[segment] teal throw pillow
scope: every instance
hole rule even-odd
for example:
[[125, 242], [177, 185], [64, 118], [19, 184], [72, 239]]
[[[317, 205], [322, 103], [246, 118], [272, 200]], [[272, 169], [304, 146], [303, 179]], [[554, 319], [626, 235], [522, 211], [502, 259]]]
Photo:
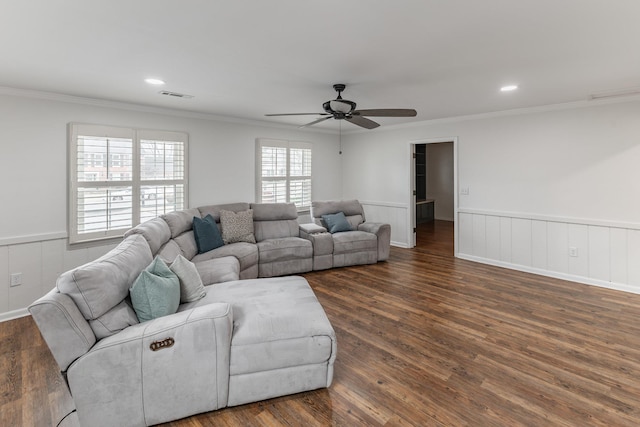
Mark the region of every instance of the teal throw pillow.
[[351, 226], [343, 212], [339, 212], [335, 214], [322, 215], [322, 218], [325, 223], [327, 228], [330, 233], [333, 233], [347, 231], [351, 231]]
[[153, 261], [146, 269], [142, 271], [129, 290], [132, 304], [139, 321], [143, 322], [167, 315], [172, 314], [176, 312], [180, 303], [180, 283], [178, 278], [160, 257], [156, 257]]
[[215, 221], [212, 216], [209, 214], [203, 218], [193, 217], [193, 227], [198, 253], [204, 253], [222, 246], [225, 245], [220, 232]]

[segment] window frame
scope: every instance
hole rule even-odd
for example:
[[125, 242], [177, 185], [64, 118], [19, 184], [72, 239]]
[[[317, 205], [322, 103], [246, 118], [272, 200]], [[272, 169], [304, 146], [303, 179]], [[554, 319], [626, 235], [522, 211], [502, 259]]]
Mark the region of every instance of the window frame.
[[[68, 163], [67, 167], [68, 181], [67, 191], [68, 209], [68, 240], [70, 245], [82, 243], [121, 238], [125, 231], [141, 223], [141, 188], [145, 186], [162, 186], [181, 185], [183, 189], [183, 208], [188, 208], [189, 147], [187, 132], [153, 130], [81, 123], [68, 123]], [[119, 138], [130, 139], [132, 143], [130, 179], [112, 180], [107, 176], [105, 180], [91, 180], [79, 181], [78, 148], [78, 137], [83, 135], [101, 138]], [[82, 187], [91, 188], [95, 187], [106, 188], [131, 187], [130, 207], [131, 215], [131, 224], [126, 226], [79, 233], [78, 226], [78, 219], [80, 214], [78, 192]], [[183, 174], [181, 179], [141, 179], [141, 144], [142, 140], [153, 140], [171, 142], [179, 142], [183, 144]], [[103, 155], [104, 166], [111, 164], [108, 155]], [[119, 154], [119, 163], [127, 161], [126, 155]], [[85, 164], [92, 166], [96, 158], [88, 158]], [[107, 196], [107, 213], [112, 208]], [[162, 206], [164, 211], [167, 206], [166, 201]], [[126, 203], [122, 198], [120, 204]], [[118, 171], [123, 176], [126, 173]]]
[[[295, 205], [298, 213], [308, 212], [311, 207], [311, 203], [313, 192], [313, 144], [308, 142], [287, 140], [263, 138], [256, 138], [256, 185], [255, 190], [257, 203], [263, 203], [262, 185], [264, 181], [286, 181], [286, 202], [291, 204], [291, 183], [303, 179], [309, 179], [310, 183], [310, 187], [309, 204], [301, 206]], [[286, 172], [285, 176], [280, 176], [266, 177], [262, 175], [263, 167], [262, 147], [286, 148]], [[298, 149], [309, 150], [311, 159], [310, 174], [306, 175], [291, 175], [291, 149]]]

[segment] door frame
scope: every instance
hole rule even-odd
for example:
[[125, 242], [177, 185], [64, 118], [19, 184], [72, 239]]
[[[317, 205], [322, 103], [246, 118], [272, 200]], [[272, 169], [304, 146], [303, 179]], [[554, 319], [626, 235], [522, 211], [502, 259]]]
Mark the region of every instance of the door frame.
[[416, 225], [416, 197], [413, 191], [416, 189], [415, 178], [415, 161], [414, 157], [416, 145], [421, 144], [448, 143], [453, 143], [453, 159], [454, 181], [454, 256], [458, 255], [458, 200], [459, 196], [458, 181], [458, 137], [440, 137], [436, 138], [429, 138], [409, 141], [409, 167], [407, 168], [409, 171], [409, 201], [408, 232], [407, 241], [411, 249], [416, 246], [416, 235], [415, 231]]

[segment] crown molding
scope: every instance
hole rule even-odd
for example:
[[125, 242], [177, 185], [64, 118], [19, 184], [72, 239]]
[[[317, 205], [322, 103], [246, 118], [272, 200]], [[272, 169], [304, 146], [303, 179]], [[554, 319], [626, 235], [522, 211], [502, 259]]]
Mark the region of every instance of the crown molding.
[[[35, 90], [0, 86], [0, 95], [4, 95], [62, 102], [106, 108], [110, 108], [172, 116], [177, 117], [264, 127], [313, 133], [334, 134], [340, 134], [340, 129], [312, 128], [306, 128], [302, 131], [297, 125], [293, 125], [241, 118], [217, 115], [186, 110], [182, 110], [102, 99], [85, 97]], [[630, 94], [630, 95], [602, 98], [589, 98], [584, 100], [562, 103], [496, 111], [492, 112], [425, 120], [386, 126], [372, 130], [358, 129], [347, 131], [342, 130], [342, 135], [376, 132], [394, 131], [434, 125], [521, 115], [600, 106], [605, 105], [640, 101], [640, 94]]]
[[[251, 126], [255, 126], [300, 131], [299, 126], [279, 123], [217, 115], [186, 110], [182, 110], [131, 103], [95, 98], [84, 97], [51, 92], [0, 86], [0, 95], [28, 98], [84, 105], [105, 108], [111, 108], [139, 112], [156, 114], [184, 118], [231, 123]], [[306, 129], [302, 132], [337, 134], [337, 132], [330, 129], [316, 129]]]
[[[520, 108], [516, 109], [503, 110], [492, 112], [433, 119], [400, 124], [381, 127], [374, 130], [379, 132], [399, 130], [450, 123], [454, 123], [475, 120], [480, 120], [504, 117], [574, 109], [595, 107], [603, 105], [617, 104], [640, 101], [640, 94], [629, 95], [606, 98], [592, 98], [584, 100], [562, 103]], [[370, 132], [372, 130], [359, 129], [355, 129], [342, 134], [354, 134]]]

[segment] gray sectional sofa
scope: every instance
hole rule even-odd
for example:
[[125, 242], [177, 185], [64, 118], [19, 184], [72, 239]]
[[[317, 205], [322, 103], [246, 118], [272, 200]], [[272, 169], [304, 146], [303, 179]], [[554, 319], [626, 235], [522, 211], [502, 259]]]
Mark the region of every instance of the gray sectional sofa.
[[[263, 204], [234, 203], [230, 204], [212, 205], [172, 212], [141, 224], [128, 231], [125, 235], [140, 234], [144, 236], [152, 249], [152, 253], [171, 263], [179, 253], [196, 264], [205, 284], [211, 284], [236, 279], [247, 279], [288, 275], [311, 271], [312, 267], [312, 246], [310, 242], [299, 237], [298, 215], [294, 204], [285, 203]], [[220, 211], [241, 212], [249, 209], [253, 210], [253, 232], [256, 243], [236, 242], [199, 254], [192, 227], [193, 217], [205, 217], [210, 214], [220, 228]]]
[[[371, 264], [388, 259], [390, 250], [390, 224], [366, 222], [362, 205], [356, 200], [348, 200], [346, 201], [313, 201], [310, 213], [313, 223], [301, 225], [301, 236], [313, 243], [313, 269], [317, 270], [361, 264]], [[342, 212], [349, 226], [347, 231], [332, 233], [327, 232], [326, 216]]]
[[[255, 204], [239, 203], [207, 206], [169, 213], [129, 230], [120, 244], [101, 258], [62, 274], [53, 290], [30, 306], [29, 310], [67, 381], [75, 403], [81, 425], [147, 426], [221, 408], [329, 386], [332, 381], [336, 347], [335, 333], [320, 304], [305, 279], [291, 274], [355, 263], [370, 263], [388, 257], [389, 235], [387, 225], [365, 225], [362, 209], [357, 213], [355, 200], [341, 206], [355, 229], [342, 233], [344, 237], [351, 233], [351, 244], [326, 230], [320, 216], [315, 225], [299, 226], [294, 204]], [[139, 323], [129, 292], [138, 277], [160, 258], [170, 265], [179, 255], [191, 261], [204, 287], [203, 298], [179, 304], [176, 312]], [[199, 254], [192, 221], [211, 215], [218, 227], [222, 211], [243, 213], [252, 208], [254, 243], [234, 242]], [[322, 212], [330, 210], [335, 204], [322, 207]]]

